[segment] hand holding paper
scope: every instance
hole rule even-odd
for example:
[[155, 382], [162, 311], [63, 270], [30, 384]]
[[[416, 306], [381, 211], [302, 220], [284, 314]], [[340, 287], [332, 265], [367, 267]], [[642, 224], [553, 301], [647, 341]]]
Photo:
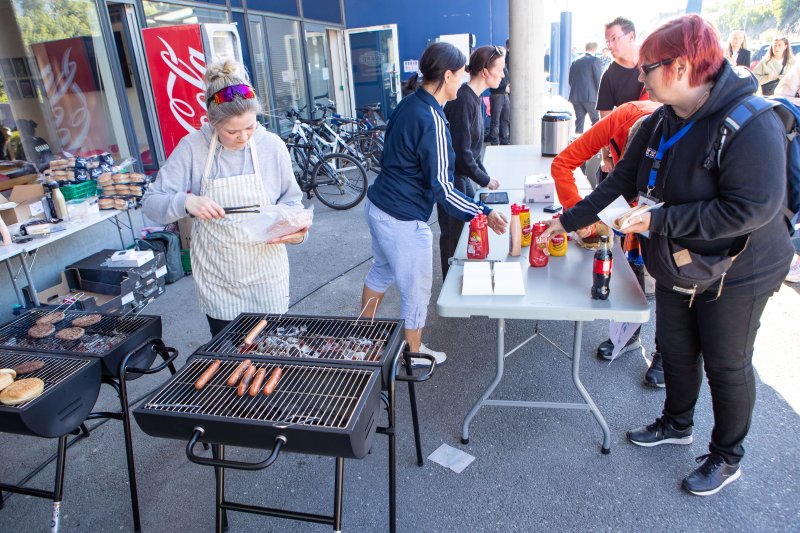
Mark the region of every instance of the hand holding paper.
[[653, 205], [642, 205], [631, 208], [626, 200], [621, 195], [610, 204], [604, 209], [598, 213], [599, 219], [615, 230], [624, 233], [639, 233], [646, 237], [649, 235], [650, 216], [649, 211], [660, 208], [664, 202]]

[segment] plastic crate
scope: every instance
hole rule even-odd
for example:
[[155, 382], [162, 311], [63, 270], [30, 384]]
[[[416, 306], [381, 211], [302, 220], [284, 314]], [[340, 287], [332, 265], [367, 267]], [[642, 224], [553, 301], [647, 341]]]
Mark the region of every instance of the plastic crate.
[[185, 274], [191, 274], [192, 272], [190, 256], [190, 250], [186, 249], [181, 249], [181, 260], [183, 269]]
[[90, 180], [78, 184], [70, 185], [66, 185], [60, 188], [65, 200], [83, 199], [96, 195], [97, 188], [97, 184], [95, 180]]

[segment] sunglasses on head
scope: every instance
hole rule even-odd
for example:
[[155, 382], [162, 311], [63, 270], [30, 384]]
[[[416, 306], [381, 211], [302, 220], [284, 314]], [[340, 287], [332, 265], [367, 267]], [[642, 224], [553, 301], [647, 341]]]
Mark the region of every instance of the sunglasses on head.
[[645, 76], [649, 75], [653, 71], [662, 66], [671, 64], [675, 58], [668, 58], [655, 63], [647, 64], [640, 65], [640, 69]]
[[253, 87], [245, 84], [238, 84], [223, 88], [215, 93], [207, 99], [207, 105], [209, 105], [213, 102], [218, 105], [234, 101], [237, 96], [243, 99], [252, 99], [257, 98]]
[[492, 61], [495, 57], [501, 57], [505, 54], [504, 53], [502, 48], [498, 46], [493, 46], [493, 48], [492, 52], [488, 58], [487, 60], [484, 68], [488, 69], [491, 65]]

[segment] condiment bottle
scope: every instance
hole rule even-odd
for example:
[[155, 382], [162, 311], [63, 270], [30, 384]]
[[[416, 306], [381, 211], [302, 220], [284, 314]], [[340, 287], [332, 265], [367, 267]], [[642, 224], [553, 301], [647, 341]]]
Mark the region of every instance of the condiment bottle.
[[530, 220], [530, 210], [528, 206], [524, 204], [519, 204], [520, 210], [520, 220], [522, 231], [521, 247], [525, 247], [530, 246], [531, 242], [531, 232], [532, 230]]
[[[550, 255], [555, 256], [563, 256], [567, 254], [568, 242], [567, 234], [564, 232], [552, 234], [549, 241], [548, 248]], [[553, 216], [554, 220], [555, 219], [560, 217], [560, 213]]]
[[60, 219], [64, 220], [68, 220], [68, 212], [65, 199], [57, 182], [50, 184], [52, 198], [55, 209], [55, 216]]
[[474, 217], [470, 223], [467, 247], [467, 255], [469, 259], [485, 259], [488, 255], [488, 234], [484, 233], [485, 225], [485, 215], [479, 214]]
[[610, 290], [610, 280], [613, 262], [611, 247], [608, 236], [604, 235], [601, 238], [601, 244], [594, 256], [593, 267], [593, 284], [591, 290], [591, 295], [592, 299], [607, 300]]
[[529, 262], [532, 267], [543, 267], [547, 265], [549, 259], [548, 252], [548, 238], [543, 236], [543, 233], [547, 230], [547, 225], [542, 222], [535, 222], [532, 227], [532, 241], [529, 253]]
[[485, 256], [483, 257], [488, 257], [490, 248], [489, 235], [488, 230], [489, 232], [488, 217], [482, 213], [478, 216], [480, 216], [480, 229], [485, 251]]
[[516, 204], [511, 204], [511, 218], [509, 228], [509, 255], [515, 257], [520, 256], [521, 252], [522, 231], [520, 217], [520, 206]]

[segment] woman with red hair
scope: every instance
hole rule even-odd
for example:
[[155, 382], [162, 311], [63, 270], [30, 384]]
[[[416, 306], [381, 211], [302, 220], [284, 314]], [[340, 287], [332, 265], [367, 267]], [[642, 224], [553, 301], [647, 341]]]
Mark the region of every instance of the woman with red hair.
[[[764, 113], [751, 120], [726, 147], [717, 166], [716, 152], [721, 122], [731, 108], [757, 91], [757, 81], [751, 73], [735, 71], [725, 59], [714, 26], [695, 14], [668, 21], [645, 40], [640, 51], [640, 78], [651, 96], [665, 105], [645, 120], [619, 164], [591, 195], [550, 223], [550, 231], [572, 231], [596, 221], [596, 214], [621, 194], [629, 201], [638, 197], [640, 203], [664, 202], [663, 207], [633, 217], [624, 233], [650, 233], [641, 239], [646, 267], [656, 281], [656, 328], [663, 361], [666, 395], [662, 415], [654, 423], [628, 432], [628, 440], [642, 447], [692, 443], [693, 413], [706, 369], [715, 419], [708, 453], [697, 459], [701, 466], [683, 480], [683, 489], [699, 496], [713, 495], [740, 476], [740, 462], [744, 454], [743, 442], [749, 430], [755, 399], [755, 384], [752, 355], [760, 317], [772, 293], [779, 288], [788, 271], [793, 252], [781, 211], [786, 187], [783, 127], [773, 113]], [[703, 291], [688, 291], [675, 281], [674, 270], [687, 264], [714, 260], [723, 256], [737, 257], [723, 277]], [[674, 255], [659, 253], [668, 247], [677, 251]]]

